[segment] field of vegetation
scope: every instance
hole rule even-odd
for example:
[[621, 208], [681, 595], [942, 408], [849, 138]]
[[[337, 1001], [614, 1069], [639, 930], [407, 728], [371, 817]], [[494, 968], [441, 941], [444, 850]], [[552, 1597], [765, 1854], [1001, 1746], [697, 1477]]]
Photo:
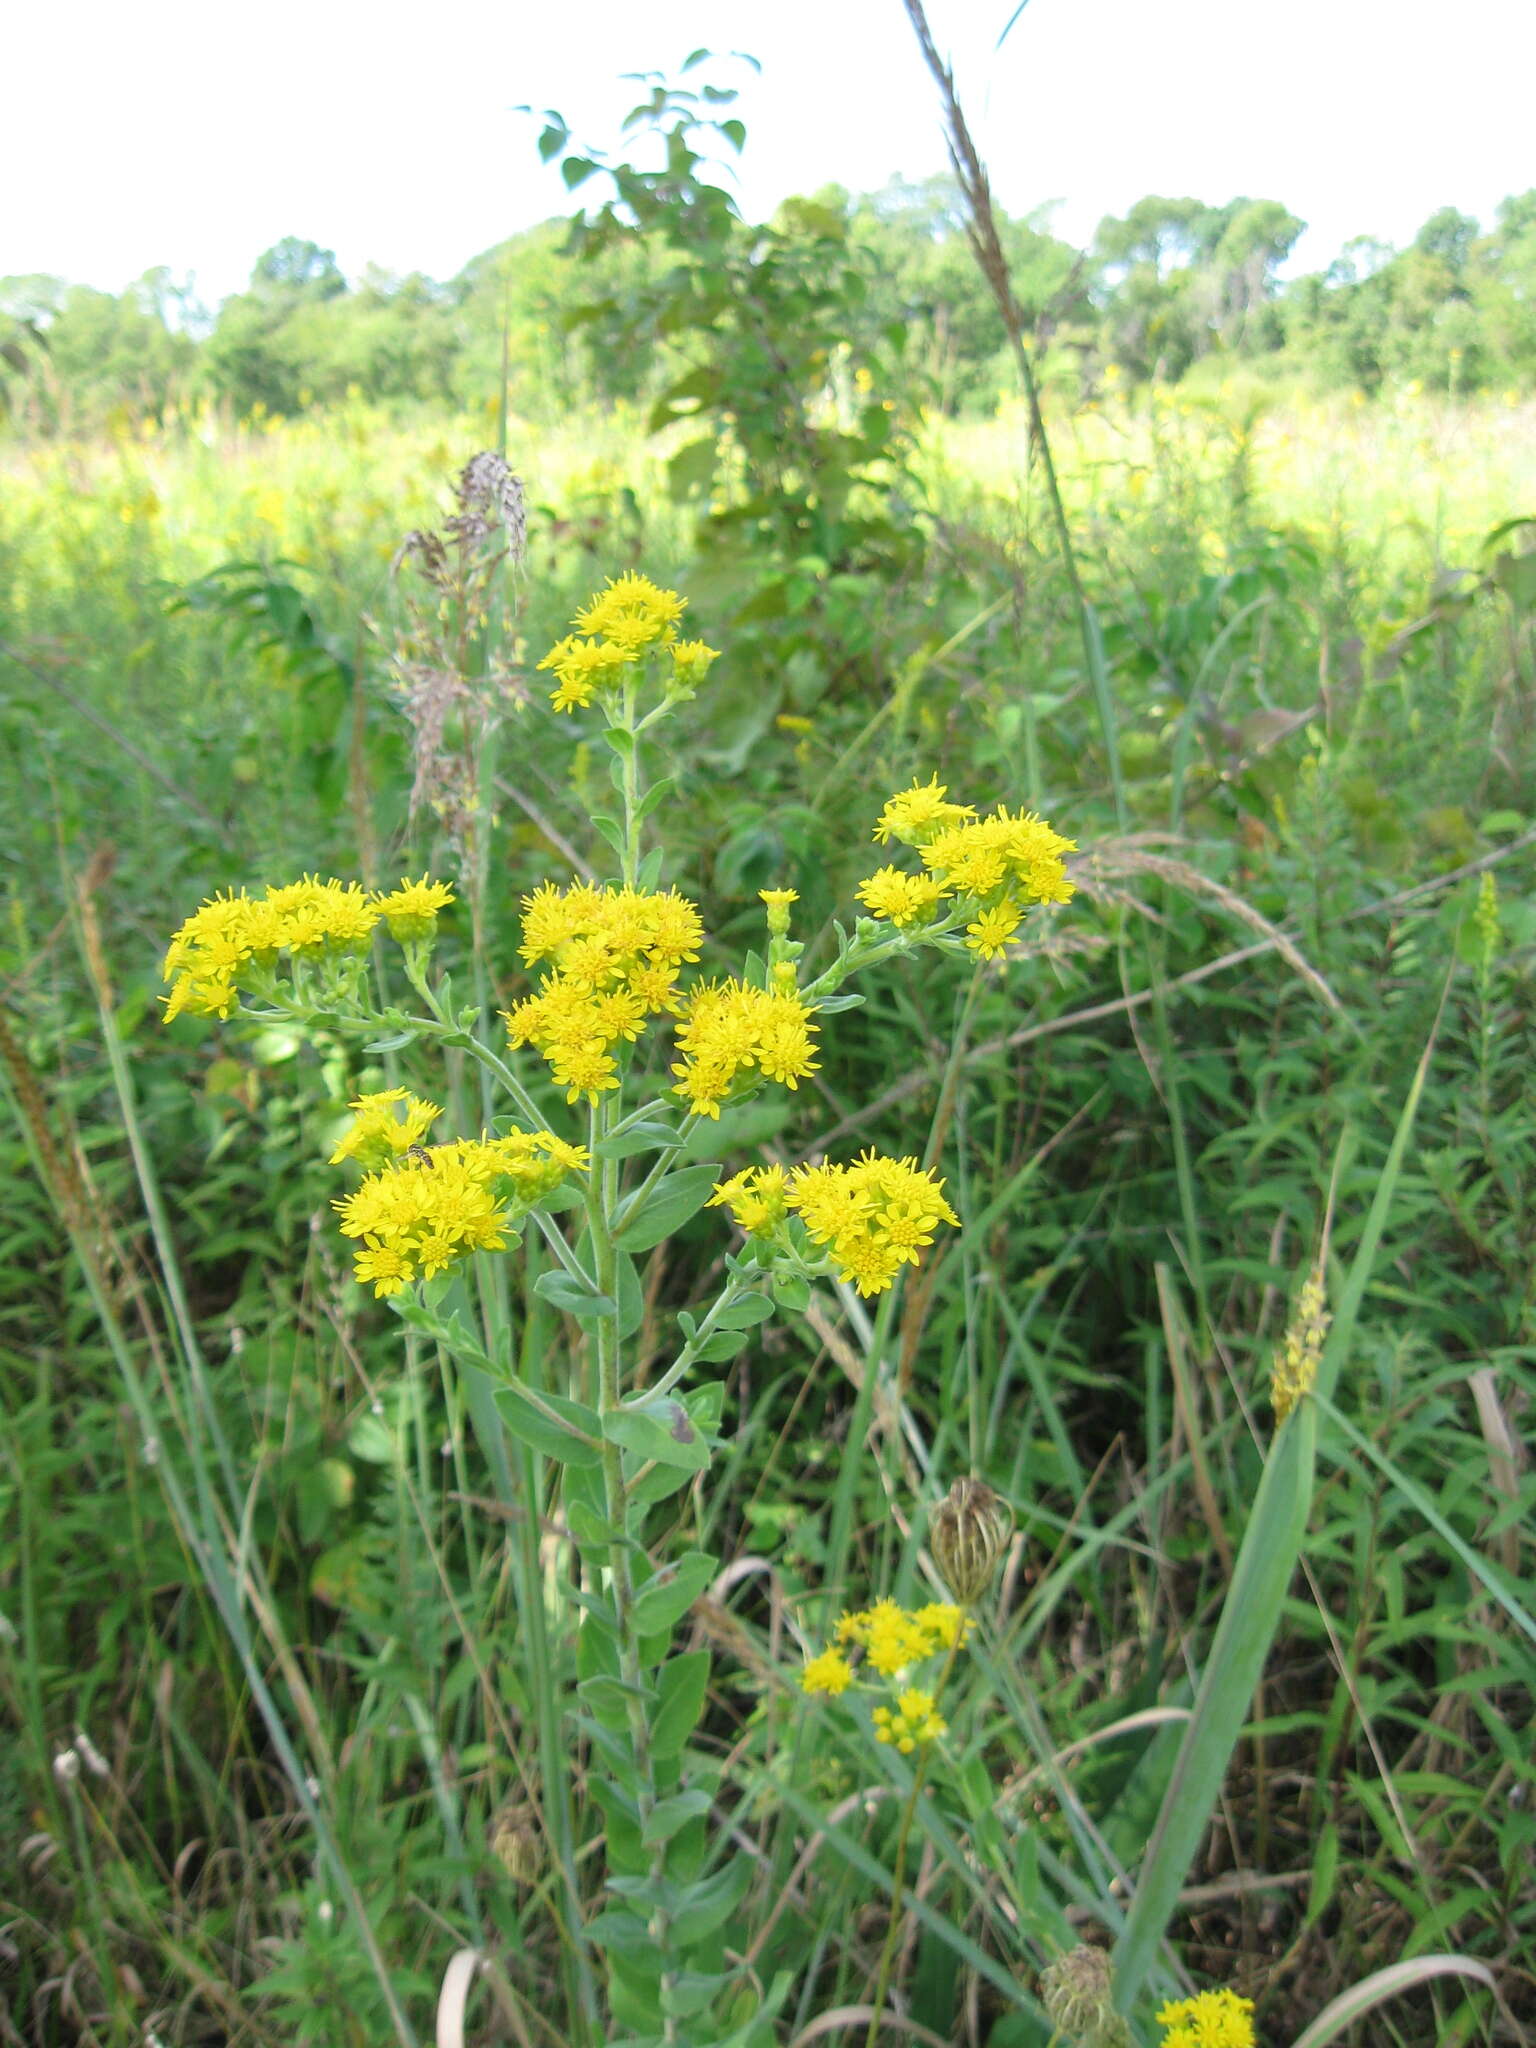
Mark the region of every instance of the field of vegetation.
[[[1043, 382], [957, 411], [889, 336], [849, 342], [864, 259], [803, 218], [748, 232], [675, 157], [669, 178], [619, 174], [593, 311], [654, 364], [649, 386], [519, 409], [515, 356], [454, 403], [363, 391], [280, 408], [194, 388], [71, 423], [19, 407], [0, 451], [0, 1090], [0, 2043], [770, 2047], [839, 2038], [1015, 2047], [1526, 2043], [1536, 2031], [1531, 1414], [1536, 1388], [1536, 401], [1519, 382], [1469, 391], [1260, 379], [1236, 348], [1175, 383], [1128, 367]], [[639, 236], [649, 269], [615, 297]]]

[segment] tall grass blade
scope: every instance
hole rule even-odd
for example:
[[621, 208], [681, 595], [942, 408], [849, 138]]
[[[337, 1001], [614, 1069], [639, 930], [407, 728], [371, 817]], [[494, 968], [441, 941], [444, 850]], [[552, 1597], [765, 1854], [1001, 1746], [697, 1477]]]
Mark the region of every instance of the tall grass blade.
[[1496, 1979], [1485, 1965], [1472, 1958], [1446, 1954], [1422, 1956], [1387, 1966], [1335, 1997], [1297, 2039], [1292, 2048], [1323, 2048], [1355, 2024], [1373, 2007], [1423, 1982], [1445, 1975], [1458, 1975], [1477, 1981], [1496, 1991]]
[[[1305, 1535], [1313, 1488], [1319, 1405], [1308, 1398], [1279, 1430], [1267, 1459], [1216, 1633], [1115, 1956], [1117, 2003], [1128, 2012], [1144, 1985], [1217, 1800], [1271, 1646]], [[1348, 1348], [1393, 1201], [1440, 1026], [1438, 1012], [1397, 1126], [1318, 1369], [1319, 1390], [1331, 1391]]]

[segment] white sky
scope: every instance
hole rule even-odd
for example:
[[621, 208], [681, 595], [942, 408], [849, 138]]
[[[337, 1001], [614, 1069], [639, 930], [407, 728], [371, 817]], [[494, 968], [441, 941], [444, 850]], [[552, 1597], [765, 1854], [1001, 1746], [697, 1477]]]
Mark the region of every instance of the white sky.
[[[193, 274], [207, 303], [243, 286], [256, 255], [289, 233], [329, 246], [353, 277], [369, 263], [444, 278], [506, 235], [571, 206], [556, 175], [536, 161], [537, 124], [511, 111], [520, 102], [560, 108], [580, 139], [610, 148], [636, 91], [620, 73], [677, 66], [694, 47], [750, 50], [765, 67], [738, 107], [749, 128], [739, 196], [749, 215], [832, 180], [859, 190], [945, 168], [936, 101], [899, 0], [412, 0], [40, 0], [11, 10], [0, 48], [0, 276], [43, 271], [116, 291], [155, 263]], [[1055, 229], [1074, 242], [1145, 193], [1278, 198], [1311, 224], [1298, 262], [1319, 268], [1357, 233], [1400, 244], [1441, 204], [1490, 220], [1498, 199], [1536, 184], [1530, 85], [1536, 76], [1536, 4], [1519, 0], [1305, 0], [1031, 0], [1000, 51], [994, 48], [1015, 0], [928, 0], [935, 41], [955, 62], [962, 99], [1001, 204], [1017, 214], [1060, 200]]]

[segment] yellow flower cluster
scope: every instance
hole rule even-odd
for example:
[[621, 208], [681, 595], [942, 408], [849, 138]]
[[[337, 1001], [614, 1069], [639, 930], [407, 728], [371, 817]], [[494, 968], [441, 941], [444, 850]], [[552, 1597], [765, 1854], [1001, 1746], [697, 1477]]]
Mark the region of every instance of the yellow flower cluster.
[[508, 1225], [549, 1193], [570, 1173], [587, 1170], [586, 1149], [566, 1143], [550, 1131], [513, 1131], [504, 1136], [456, 1142], [418, 1151], [366, 1177], [353, 1194], [335, 1203], [343, 1235], [364, 1240], [355, 1255], [354, 1276], [360, 1283], [373, 1282], [376, 1299], [396, 1294], [419, 1277], [426, 1278], [476, 1251], [504, 1249]]
[[532, 1044], [543, 1054], [571, 1102], [618, 1086], [617, 1044], [636, 1039], [650, 1017], [679, 1007], [675, 989], [681, 965], [696, 960], [704, 931], [694, 904], [672, 891], [657, 894], [580, 885], [561, 891], [548, 883], [524, 899], [522, 959], [530, 968], [549, 960], [553, 970], [542, 978], [538, 991], [504, 1013], [511, 1045]]
[[853, 1669], [846, 1656], [836, 1649], [828, 1649], [807, 1661], [801, 1674], [800, 1682], [802, 1690], [809, 1695], [836, 1696], [846, 1691], [853, 1682]]
[[377, 897], [376, 908], [385, 921], [392, 937], [400, 943], [430, 938], [433, 934], [438, 913], [454, 900], [452, 890], [447, 884], [430, 881], [424, 875], [419, 882], [403, 881], [397, 889]]
[[680, 1008], [675, 1044], [682, 1057], [671, 1068], [677, 1079], [675, 1090], [694, 1112], [718, 1118], [720, 1107], [745, 1076], [755, 1073], [793, 1089], [816, 1068], [813, 1014], [791, 987], [764, 991], [732, 978], [722, 983], [702, 983], [691, 990]]
[[1225, 1988], [1201, 1993], [1192, 1998], [1166, 2003], [1157, 2013], [1157, 2023], [1166, 2030], [1159, 2048], [1254, 2048], [1255, 2036], [1251, 2020], [1253, 2003]]
[[554, 673], [558, 685], [550, 697], [555, 710], [569, 711], [589, 705], [597, 691], [623, 682], [645, 654], [655, 647], [671, 657], [673, 686], [687, 692], [700, 681], [717, 654], [700, 641], [678, 642], [677, 625], [687, 600], [631, 571], [611, 581], [571, 622], [576, 631], [561, 640], [537, 666]]
[[788, 1214], [792, 1184], [789, 1174], [779, 1166], [748, 1168], [716, 1186], [706, 1206], [727, 1206], [739, 1227], [749, 1234], [766, 1239], [773, 1236]]
[[442, 1109], [401, 1087], [362, 1095], [348, 1104], [354, 1113], [354, 1120], [339, 1142], [328, 1163], [334, 1165], [353, 1158], [366, 1168], [378, 1168], [419, 1145]]
[[812, 1240], [827, 1249], [844, 1281], [851, 1281], [862, 1295], [878, 1293], [892, 1285], [903, 1263], [917, 1264], [920, 1249], [931, 1242], [938, 1222], [957, 1225], [960, 1220], [942, 1196], [943, 1183], [910, 1158], [898, 1160], [868, 1151], [851, 1164], [799, 1169], [792, 1200]]
[[916, 1747], [930, 1743], [943, 1735], [948, 1725], [936, 1712], [934, 1696], [921, 1688], [908, 1688], [899, 1693], [896, 1710], [879, 1706], [873, 1713], [877, 1741], [893, 1745], [903, 1754], [910, 1754]]
[[[887, 1681], [900, 1681], [912, 1665], [963, 1643], [967, 1624], [960, 1607], [936, 1602], [908, 1611], [887, 1598], [868, 1609], [844, 1614], [837, 1624], [835, 1645], [808, 1659], [800, 1675], [801, 1690], [811, 1696], [835, 1696], [846, 1692], [855, 1681], [855, 1669], [847, 1651], [858, 1649], [871, 1670]], [[905, 1685], [894, 1693], [896, 1704], [875, 1707], [873, 1717], [877, 1741], [895, 1746], [905, 1755], [945, 1734], [947, 1725], [937, 1712], [934, 1692]]]
[[871, 1667], [883, 1676], [894, 1677], [939, 1650], [953, 1648], [960, 1639], [965, 1620], [958, 1605], [933, 1602], [910, 1612], [887, 1598], [867, 1609], [842, 1615], [834, 1634], [839, 1644], [861, 1646]]
[[902, 929], [930, 922], [947, 898], [975, 912], [966, 929], [966, 946], [984, 960], [1001, 954], [1016, 931], [1028, 904], [1067, 902], [1075, 892], [1061, 857], [1076, 846], [1031, 812], [1010, 813], [1003, 805], [992, 815], [979, 818], [972, 807], [951, 803], [936, 777], [896, 794], [885, 804], [873, 833], [878, 842], [896, 840], [917, 850], [925, 872], [918, 875], [894, 866], [882, 867], [859, 887], [858, 898], [872, 914]]
[[920, 1249], [930, 1243], [937, 1223], [960, 1221], [942, 1195], [943, 1183], [910, 1158], [898, 1160], [869, 1151], [850, 1165], [801, 1166], [791, 1178], [779, 1167], [751, 1167], [716, 1186], [708, 1206], [727, 1206], [741, 1229], [761, 1238], [771, 1238], [791, 1210], [799, 1214], [812, 1241], [828, 1250], [842, 1277], [868, 1296], [891, 1287], [903, 1263], [917, 1263]]
[[165, 1022], [181, 1014], [231, 1016], [252, 968], [271, 969], [285, 951], [293, 960], [360, 956], [367, 951], [375, 925], [383, 918], [399, 939], [430, 937], [438, 912], [454, 899], [450, 887], [423, 879], [386, 894], [365, 892], [358, 884], [308, 877], [270, 889], [258, 900], [242, 891], [209, 899], [178, 928], [165, 957], [162, 976], [174, 984], [165, 1002]]

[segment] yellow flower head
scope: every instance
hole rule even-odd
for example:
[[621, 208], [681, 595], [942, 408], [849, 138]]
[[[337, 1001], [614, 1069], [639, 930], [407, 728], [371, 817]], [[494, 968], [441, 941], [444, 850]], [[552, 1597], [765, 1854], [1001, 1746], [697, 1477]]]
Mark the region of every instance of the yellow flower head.
[[162, 975], [174, 985], [165, 1002], [165, 1022], [181, 1014], [231, 1016], [254, 970], [274, 968], [285, 950], [294, 959], [355, 959], [366, 953], [380, 910], [357, 883], [308, 877], [269, 890], [257, 901], [242, 892], [208, 899], [175, 933], [165, 956]]
[[997, 902], [979, 913], [976, 919], [967, 925], [967, 947], [982, 960], [989, 960], [1004, 953], [1008, 943], [1018, 928], [1023, 914], [1018, 904], [1006, 893]]
[[874, 829], [874, 838], [882, 843], [895, 839], [912, 846], [922, 846], [939, 830], [959, 824], [975, 816], [973, 808], [946, 802], [947, 786], [938, 784], [936, 775], [926, 784], [915, 784], [887, 800]]
[[719, 658], [719, 651], [708, 646], [701, 640], [670, 643], [670, 650], [673, 663], [673, 688], [680, 692], [690, 693], [703, 681], [714, 661]]
[[553, 670], [558, 686], [550, 697], [555, 710], [570, 711], [587, 706], [599, 688], [612, 684], [620, 678], [625, 667], [636, 659], [636, 653], [616, 643], [605, 641], [587, 641], [568, 636], [559, 642], [537, 665], [540, 670]]
[[886, 866], [865, 880], [858, 888], [857, 895], [874, 916], [886, 920], [900, 929], [930, 921], [946, 893], [942, 884], [932, 876], [911, 874], [892, 866]]
[[960, 1221], [942, 1195], [943, 1183], [910, 1159], [896, 1160], [868, 1151], [851, 1164], [799, 1168], [786, 1198], [789, 1207], [797, 1210], [812, 1240], [825, 1247], [843, 1279], [868, 1296], [891, 1287], [903, 1263], [917, 1263], [920, 1249], [930, 1243], [938, 1223]]
[[915, 1748], [935, 1741], [947, 1731], [947, 1723], [936, 1713], [933, 1694], [920, 1688], [908, 1688], [899, 1694], [896, 1709], [876, 1708], [873, 1715], [877, 1741], [894, 1745], [904, 1754], [910, 1754]]
[[853, 1681], [853, 1670], [847, 1659], [837, 1649], [828, 1649], [807, 1662], [801, 1674], [800, 1682], [803, 1692], [812, 1695], [837, 1695], [846, 1691]]
[[723, 1184], [717, 1184], [707, 1206], [727, 1206], [739, 1227], [750, 1235], [770, 1238], [786, 1217], [789, 1178], [783, 1167], [749, 1167]]
[[1067, 877], [1062, 854], [1076, 850], [1076, 842], [1063, 837], [1032, 813], [1011, 814], [1001, 805], [993, 815], [940, 830], [920, 845], [920, 856], [925, 866], [941, 883], [946, 894], [968, 894], [986, 898], [1006, 886], [1024, 902], [1061, 903], [1070, 900], [1075, 887]]
[[614, 640], [623, 640], [636, 652], [644, 646], [660, 640], [671, 640], [687, 601], [674, 591], [663, 589], [638, 573], [626, 572], [616, 579], [610, 579], [603, 591], [578, 612], [572, 622], [578, 632], [590, 636], [605, 635]]
[[398, 942], [417, 941], [433, 937], [439, 912], [455, 900], [452, 888], [444, 883], [431, 881], [424, 875], [419, 882], [402, 881], [398, 888], [375, 898], [376, 909], [385, 919], [392, 937]]
[[355, 1118], [328, 1161], [332, 1166], [350, 1158], [374, 1169], [418, 1146], [442, 1110], [438, 1107], [402, 1087], [359, 1096], [349, 1104]]
[[376, 1298], [386, 1297], [476, 1251], [502, 1250], [513, 1221], [549, 1194], [570, 1172], [587, 1170], [585, 1149], [569, 1145], [549, 1131], [513, 1131], [503, 1136], [461, 1141], [403, 1155], [396, 1164], [368, 1174], [354, 1194], [336, 1203], [343, 1235], [364, 1241], [355, 1261], [354, 1278], [373, 1283]]
[[596, 1096], [619, 1085], [615, 1046], [637, 1039], [649, 1018], [678, 1007], [675, 985], [680, 966], [697, 958], [704, 931], [694, 904], [673, 892], [653, 893], [580, 884], [563, 891], [546, 884], [524, 899], [522, 959], [530, 968], [546, 961], [552, 965], [535, 992], [504, 1013], [512, 1046], [531, 1044], [543, 1054], [570, 1101]]
[[934, 1602], [910, 1613], [888, 1598], [865, 1610], [847, 1613], [839, 1620], [834, 1634], [839, 1644], [861, 1646], [872, 1669], [886, 1677], [897, 1677], [913, 1665], [943, 1649], [952, 1648], [961, 1638], [963, 1618], [959, 1607]]
[[701, 984], [692, 989], [681, 1005], [676, 1041], [681, 1058], [673, 1064], [675, 1091], [694, 1112], [717, 1118], [723, 1101], [757, 1075], [795, 1089], [799, 1080], [816, 1070], [813, 1012], [793, 991], [759, 989], [735, 980]]
[[1157, 2013], [1157, 2023], [1166, 2030], [1159, 2048], [1254, 2048], [1255, 2037], [1251, 2019], [1253, 2003], [1224, 1988], [1197, 1994], [1194, 1998], [1167, 2002]]

